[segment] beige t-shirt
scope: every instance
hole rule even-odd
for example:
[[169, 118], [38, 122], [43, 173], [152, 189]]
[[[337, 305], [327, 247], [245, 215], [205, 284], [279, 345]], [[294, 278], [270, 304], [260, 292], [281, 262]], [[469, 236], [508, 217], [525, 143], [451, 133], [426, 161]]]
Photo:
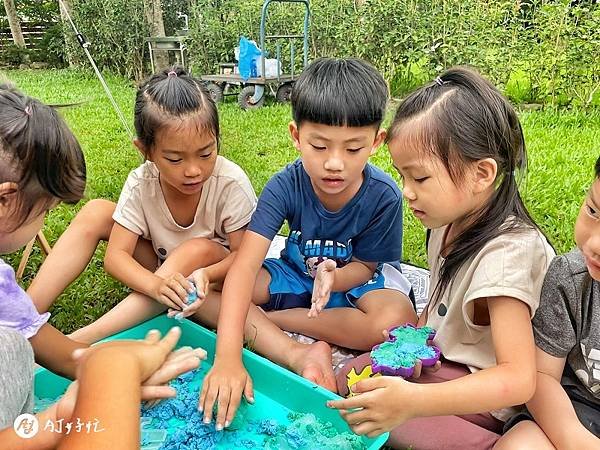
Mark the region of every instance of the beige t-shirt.
[[[555, 253], [539, 230], [525, 229], [519, 231], [503, 234], [491, 240], [474, 256], [461, 267], [454, 279], [434, 306], [427, 305], [423, 313], [428, 315], [426, 324], [437, 331], [434, 341], [446, 359], [467, 365], [472, 372], [495, 366], [496, 360], [490, 326], [477, 325], [473, 323], [474, 301], [479, 298], [503, 296], [519, 299], [528, 305], [532, 318], [538, 306], [543, 280]], [[430, 293], [433, 291], [439, 280], [439, 270], [444, 258], [440, 255], [446, 228], [442, 227], [431, 232], [428, 248], [428, 260], [430, 271]], [[504, 421], [511, 412], [506, 409], [491, 414]]]
[[256, 205], [256, 195], [246, 174], [238, 165], [218, 155], [213, 172], [203, 187], [193, 223], [186, 227], [177, 224], [167, 206], [159, 181], [159, 171], [153, 162], [147, 161], [130, 173], [120, 196], [113, 218], [118, 223], [129, 230], [151, 241], [158, 257], [163, 260], [180, 244], [190, 239], [201, 237], [217, 242], [225, 246], [229, 245], [227, 234], [239, 230], [248, 224]]

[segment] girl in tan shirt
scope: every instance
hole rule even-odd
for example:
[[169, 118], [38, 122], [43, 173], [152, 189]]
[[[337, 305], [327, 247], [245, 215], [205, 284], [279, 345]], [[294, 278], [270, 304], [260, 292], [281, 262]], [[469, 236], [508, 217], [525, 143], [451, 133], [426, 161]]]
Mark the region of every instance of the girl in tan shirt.
[[445, 358], [438, 373], [423, 373], [419, 379], [407, 380], [397, 377], [376, 377], [355, 384], [352, 390], [360, 395], [344, 400], [331, 402], [330, 406], [341, 409], [342, 415], [356, 433], [372, 436], [393, 430], [389, 444], [402, 448], [491, 448], [498, 438], [510, 406], [523, 404], [531, 397], [535, 388], [535, 361], [531, 319], [537, 307], [544, 275], [554, 255], [553, 250], [528, 213], [518, 191], [518, 178], [526, 165], [526, 153], [521, 125], [511, 105], [490, 83], [474, 71], [464, 68], [453, 68], [407, 97], [400, 105], [390, 129], [388, 140], [393, 162], [403, 181], [403, 194], [412, 212], [431, 232], [428, 247], [428, 259], [431, 272], [431, 297], [418, 323], [438, 330], [434, 340]]

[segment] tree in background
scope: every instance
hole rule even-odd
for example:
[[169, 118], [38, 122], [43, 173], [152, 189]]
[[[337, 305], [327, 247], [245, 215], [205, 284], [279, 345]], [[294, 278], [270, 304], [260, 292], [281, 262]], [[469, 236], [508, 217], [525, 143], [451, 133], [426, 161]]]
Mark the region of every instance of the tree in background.
[[15, 5], [13, 0], [4, 0], [4, 6], [14, 43], [17, 47], [24, 48], [26, 47], [20, 24]]
[[[149, 28], [151, 37], [166, 37], [161, 0], [144, 0], [144, 11]], [[169, 62], [168, 53], [165, 51], [155, 52], [155, 64], [158, 69], [168, 66]]]

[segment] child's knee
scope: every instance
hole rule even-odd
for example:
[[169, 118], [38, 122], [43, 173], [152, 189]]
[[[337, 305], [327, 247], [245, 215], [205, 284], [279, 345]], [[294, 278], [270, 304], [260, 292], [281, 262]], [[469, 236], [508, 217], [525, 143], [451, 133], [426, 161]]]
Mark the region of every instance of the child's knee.
[[543, 432], [532, 420], [525, 420], [518, 423], [506, 433], [502, 437], [494, 446], [494, 450], [526, 450], [534, 448], [537, 449], [553, 449], [552, 445]]
[[398, 291], [392, 290], [386, 290], [384, 295], [379, 299], [382, 303], [379, 308], [374, 309], [372, 313], [374, 317], [374, 323], [381, 330], [390, 328], [395, 326], [404, 325], [408, 323], [415, 324], [418, 318], [416, 312], [410, 299], [404, 294]]
[[404, 325], [408, 323], [415, 324], [417, 320], [417, 316], [410, 300], [407, 296], [398, 291], [386, 290], [384, 294], [380, 294], [380, 298], [375, 298], [371, 300], [371, 307], [363, 311], [367, 316], [367, 328], [364, 335], [369, 337], [367, 339], [369, 348], [384, 341], [383, 331], [396, 326]]
[[87, 202], [73, 220], [73, 224], [81, 227], [82, 230], [91, 236], [101, 239], [108, 239], [114, 222], [112, 217], [116, 206], [113, 202], [102, 199], [95, 199]]
[[184, 242], [177, 247], [172, 253], [172, 255], [184, 255], [188, 259], [195, 262], [200, 267], [204, 267], [207, 265], [214, 264], [227, 256], [228, 250], [220, 244], [205, 238], [195, 238]]
[[371, 317], [367, 314], [367, 319], [363, 328], [361, 331], [363, 345], [359, 345], [357, 349], [364, 351], [370, 351], [374, 346], [382, 343], [385, 340], [383, 332], [386, 329], [390, 328], [389, 322], [379, 317]]

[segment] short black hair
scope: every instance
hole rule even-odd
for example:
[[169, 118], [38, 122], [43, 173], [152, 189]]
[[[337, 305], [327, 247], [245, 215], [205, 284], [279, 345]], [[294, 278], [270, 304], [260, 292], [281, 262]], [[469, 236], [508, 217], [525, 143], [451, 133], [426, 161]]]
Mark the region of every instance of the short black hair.
[[595, 166], [595, 175], [597, 179], [600, 179], [600, 155], [596, 161]]
[[41, 213], [55, 205], [59, 201], [75, 204], [83, 197], [86, 183], [86, 170], [83, 152], [77, 140], [64, 121], [54, 108], [25, 95], [8, 83], [0, 83], [0, 182], [15, 182], [18, 186], [18, 203], [14, 212], [15, 230], [33, 216]]
[[298, 127], [305, 121], [326, 125], [356, 127], [375, 125], [379, 127], [384, 118], [388, 97], [388, 86], [380, 73], [371, 64], [359, 59], [320, 58], [311, 63], [299, 77], [294, 85], [291, 96], [291, 102], [293, 118]]
[[137, 92], [134, 109], [134, 121], [137, 137], [143, 144], [146, 158], [154, 145], [157, 132], [172, 120], [183, 121], [190, 119], [194, 120], [199, 130], [209, 130], [214, 136], [219, 148], [219, 137], [220, 133], [217, 107], [203, 83], [189, 74], [182, 67], [174, 66], [154, 74], [140, 86]]

